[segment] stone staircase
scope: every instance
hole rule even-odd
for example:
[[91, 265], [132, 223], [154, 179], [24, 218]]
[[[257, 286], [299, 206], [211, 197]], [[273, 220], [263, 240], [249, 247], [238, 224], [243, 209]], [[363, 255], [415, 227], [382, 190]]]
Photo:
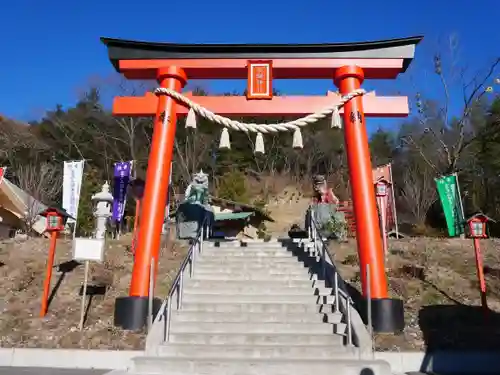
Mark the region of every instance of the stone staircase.
[[245, 247], [238, 243], [221, 243], [205, 242], [201, 253], [196, 254], [191, 276], [186, 275], [181, 281], [180, 310], [175, 310], [176, 299], [171, 296], [170, 317], [157, 317], [149, 335], [145, 356], [134, 358], [130, 373], [147, 375], [160, 374], [183, 375], [199, 374], [208, 375], [296, 375], [317, 372], [352, 375], [390, 374], [390, 367], [386, 362], [360, 359], [360, 349], [348, 343], [351, 330], [347, 329], [346, 318], [337, 307], [333, 288], [327, 287], [324, 280], [319, 280], [313, 269], [305, 266], [306, 260], [318, 261], [317, 255], [299, 247], [285, 247], [278, 241], [247, 243]]

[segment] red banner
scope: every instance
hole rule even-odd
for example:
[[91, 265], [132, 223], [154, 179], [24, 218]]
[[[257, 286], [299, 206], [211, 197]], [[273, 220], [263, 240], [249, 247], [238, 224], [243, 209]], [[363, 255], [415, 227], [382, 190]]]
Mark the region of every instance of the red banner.
[[382, 178], [391, 184], [387, 187], [387, 201], [386, 215], [387, 231], [391, 231], [396, 229], [396, 218], [394, 196], [392, 174], [391, 163], [378, 167], [372, 170], [374, 184]]

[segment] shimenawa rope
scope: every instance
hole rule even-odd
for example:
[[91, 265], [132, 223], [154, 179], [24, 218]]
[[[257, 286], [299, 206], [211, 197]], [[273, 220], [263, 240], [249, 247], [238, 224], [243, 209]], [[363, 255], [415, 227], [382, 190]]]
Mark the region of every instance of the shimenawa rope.
[[341, 128], [341, 123], [339, 111], [347, 102], [356, 97], [366, 94], [365, 89], [357, 89], [341, 97], [338, 103], [330, 106], [301, 118], [283, 123], [269, 124], [244, 123], [218, 115], [203, 107], [182, 94], [167, 88], [158, 88], [154, 91], [156, 95], [166, 95], [174, 99], [189, 108], [188, 115], [186, 121], [186, 127], [196, 128], [196, 114], [224, 127], [220, 142], [220, 148], [230, 148], [228, 128], [238, 131], [257, 133], [257, 138], [255, 144], [255, 152], [264, 153], [264, 147], [262, 134], [273, 133], [284, 131], [294, 131], [293, 144], [293, 148], [303, 148], [303, 143], [300, 128], [317, 122], [332, 114], [332, 122], [331, 126]]

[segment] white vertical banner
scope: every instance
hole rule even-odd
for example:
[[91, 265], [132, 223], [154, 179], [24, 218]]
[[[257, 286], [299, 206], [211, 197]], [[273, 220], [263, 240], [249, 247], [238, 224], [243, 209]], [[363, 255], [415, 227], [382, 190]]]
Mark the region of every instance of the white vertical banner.
[[[77, 219], [81, 188], [84, 166], [84, 160], [76, 161], [64, 162], [63, 187], [63, 208], [67, 211], [69, 215]], [[68, 223], [76, 223], [76, 220], [68, 219]]]

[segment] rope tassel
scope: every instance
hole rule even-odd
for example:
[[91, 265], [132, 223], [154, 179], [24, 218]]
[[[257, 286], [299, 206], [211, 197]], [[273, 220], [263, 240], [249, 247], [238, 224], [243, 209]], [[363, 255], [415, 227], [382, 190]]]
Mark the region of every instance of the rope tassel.
[[219, 145], [219, 149], [231, 149], [229, 133], [227, 128], [225, 126], [222, 131], [222, 132]]
[[185, 127], [188, 128], [196, 129], [197, 125], [196, 113], [195, 112], [191, 107], [188, 112], [185, 124]]
[[342, 127], [342, 121], [340, 115], [338, 106], [337, 108], [336, 106], [332, 113], [331, 126], [331, 128], [337, 128], [341, 129]]
[[255, 144], [255, 148], [254, 153], [258, 153], [263, 154], [265, 153], [264, 141], [262, 133], [258, 132], [256, 138]]
[[303, 147], [303, 141], [301, 132], [300, 128], [297, 127], [294, 132], [293, 137], [293, 142], [292, 147], [295, 149], [302, 149]]

